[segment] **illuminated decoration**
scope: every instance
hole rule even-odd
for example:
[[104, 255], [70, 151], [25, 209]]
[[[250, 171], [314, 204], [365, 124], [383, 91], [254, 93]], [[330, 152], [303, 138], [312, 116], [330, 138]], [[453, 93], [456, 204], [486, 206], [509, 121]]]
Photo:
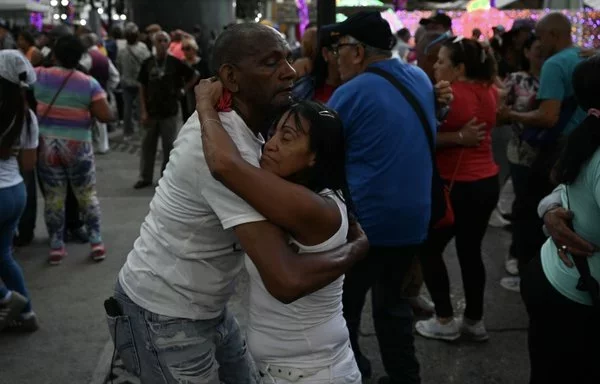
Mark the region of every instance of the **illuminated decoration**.
[[472, 12], [480, 10], [489, 10], [490, 8], [490, 1], [488, 0], [471, 0], [467, 3], [466, 8], [467, 12]]
[[[445, 13], [453, 19], [453, 31], [455, 35], [471, 36], [473, 28], [479, 28], [483, 25], [489, 26], [489, 30], [482, 31], [490, 37], [492, 36], [491, 26], [503, 25], [508, 32], [516, 19], [529, 19], [538, 20], [550, 11], [549, 9], [541, 10], [510, 10], [502, 11], [492, 8], [488, 10], [481, 10], [473, 12], [457, 11], [450, 11]], [[600, 48], [600, 11], [560, 11], [569, 18], [573, 26], [573, 39], [576, 44], [588, 48], [592, 47], [596, 48]], [[405, 27], [414, 32], [419, 26], [419, 21], [423, 18], [428, 18], [433, 15], [433, 11], [397, 11], [396, 15], [403, 23]]]
[[[30, 24], [35, 27], [36, 30], [41, 31], [43, 27], [43, 13], [39, 12], [31, 12], [30, 15]], [[39, 3], [41, 1], [39, 0], [34, 0]]]
[[336, 16], [336, 23], [340, 23], [344, 21], [348, 18], [347, 16], [341, 13], [337, 13]]
[[307, 2], [307, 0], [296, 0], [297, 2], [299, 22], [299, 32], [300, 36], [302, 36], [307, 26], [310, 22], [309, 13]]
[[390, 25], [390, 27], [393, 33], [395, 33], [401, 29], [404, 28], [404, 25], [395, 12], [390, 9], [386, 11], [381, 13], [382, 18], [386, 20]]

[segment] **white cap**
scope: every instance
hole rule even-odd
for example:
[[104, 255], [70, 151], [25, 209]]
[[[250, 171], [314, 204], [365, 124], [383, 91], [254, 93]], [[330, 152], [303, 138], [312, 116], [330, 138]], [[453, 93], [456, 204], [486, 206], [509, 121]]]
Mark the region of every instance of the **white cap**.
[[27, 88], [36, 82], [36, 75], [33, 67], [25, 56], [19, 50], [2, 50], [0, 53], [0, 77], [1, 77], [13, 83], [21, 86]]

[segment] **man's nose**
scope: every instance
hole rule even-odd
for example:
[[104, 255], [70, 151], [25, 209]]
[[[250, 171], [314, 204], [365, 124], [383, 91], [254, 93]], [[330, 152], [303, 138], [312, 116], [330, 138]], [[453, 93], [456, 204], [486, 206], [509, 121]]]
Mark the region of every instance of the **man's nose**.
[[295, 70], [290, 63], [286, 60], [283, 67], [281, 75], [281, 78], [285, 80], [292, 80], [296, 79], [297, 75]]

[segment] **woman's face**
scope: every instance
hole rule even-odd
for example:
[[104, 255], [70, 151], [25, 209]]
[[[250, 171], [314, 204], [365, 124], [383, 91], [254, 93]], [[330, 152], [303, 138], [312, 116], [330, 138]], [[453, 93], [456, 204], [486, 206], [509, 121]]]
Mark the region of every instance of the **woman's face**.
[[310, 129], [308, 121], [300, 116], [301, 127], [297, 125], [296, 118], [288, 112], [283, 115], [278, 123], [275, 131], [272, 136], [266, 144], [260, 162], [261, 168], [277, 175], [283, 178], [288, 178], [314, 165], [315, 161], [315, 154], [310, 151]]
[[464, 75], [464, 66], [462, 63], [455, 67], [450, 59], [450, 55], [451, 51], [447, 47], [443, 46], [439, 51], [438, 55], [438, 59], [434, 66], [435, 77], [437, 82], [441, 81], [445, 81], [452, 82]]
[[541, 50], [541, 45], [539, 40], [535, 40], [529, 49], [525, 49], [524, 52], [525, 56], [529, 62], [531, 67], [537, 69], [541, 68], [543, 62], [543, 58]]
[[189, 61], [194, 59], [196, 56], [196, 50], [191, 46], [185, 43], [182, 46], [182, 50], [187, 61], [188, 60]]

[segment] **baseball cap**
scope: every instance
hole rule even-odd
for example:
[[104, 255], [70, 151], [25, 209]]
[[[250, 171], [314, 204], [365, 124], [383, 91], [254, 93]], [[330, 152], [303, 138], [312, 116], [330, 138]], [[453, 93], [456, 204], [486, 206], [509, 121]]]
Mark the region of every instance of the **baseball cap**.
[[492, 29], [497, 31], [503, 33], [506, 31], [505, 27], [501, 25], [497, 25], [496, 27], [495, 25]]
[[450, 29], [452, 26], [452, 20], [449, 16], [442, 12], [438, 11], [432, 17], [425, 19], [421, 19], [419, 23], [421, 25], [425, 26], [431, 24], [438, 24], [442, 26], [447, 29]]
[[323, 29], [329, 36], [333, 43], [343, 36], [351, 36], [365, 44], [379, 49], [390, 50], [396, 45], [396, 39], [392, 33], [389, 23], [383, 19], [380, 13], [375, 11], [363, 11], [352, 15], [347, 19], [340, 23], [324, 26]]
[[19, 50], [2, 50], [0, 53], [0, 76], [8, 81], [26, 88], [35, 83], [36, 79], [36, 75], [33, 67], [24, 55]]

